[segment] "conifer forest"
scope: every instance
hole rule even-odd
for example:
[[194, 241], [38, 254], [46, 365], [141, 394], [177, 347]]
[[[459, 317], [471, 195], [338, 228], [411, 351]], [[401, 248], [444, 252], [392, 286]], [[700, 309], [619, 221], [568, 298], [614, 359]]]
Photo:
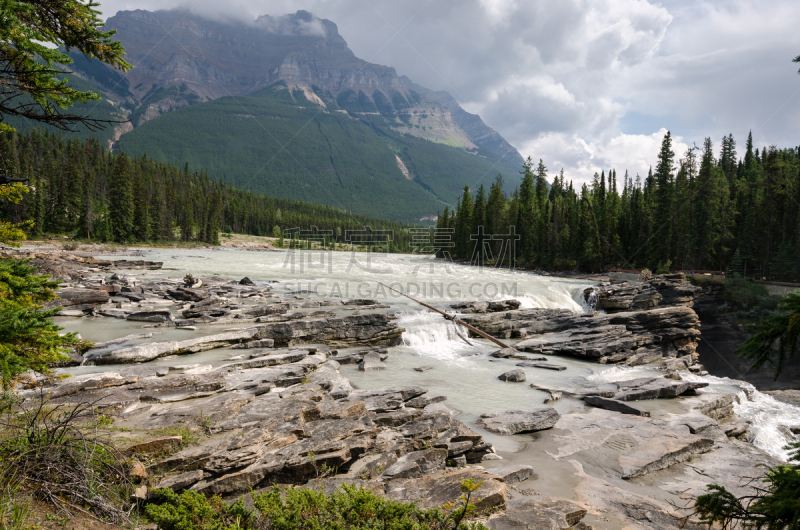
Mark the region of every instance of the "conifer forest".
[[[451, 255], [459, 260], [510, 263], [513, 248], [515, 265], [533, 269], [595, 271], [610, 267], [629, 269], [649, 267], [655, 271], [680, 270], [726, 271], [760, 279], [796, 281], [800, 278], [800, 148], [753, 148], [752, 134], [748, 137], [743, 158], [738, 158], [733, 135], [725, 136], [717, 149], [708, 137], [702, 147], [692, 147], [680, 158], [673, 152], [671, 134], [665, 134], [656, 164], [646, 176], [619, 174], [614, 170], [594, 175], [593, 183], [576, 188], [562, 172], [550, 180], [545, 163], [526, 162], [521, 186], [510, 196], [503, 195], [500, 175], [487, 191], [482, 184], [475, 192], [466, 187], [454, 212], [446, 209], [440, 216], [436, 227], [453, 233]], [[516, 245], [505, 244], [514, 237]]]
[[46, 234], [66, 234], [84, 240], [121, 243], [182, 241], [219, 244], [219, 232], [232, 232], [261, 236], [278, 236], [297, 232], [292, 229], [328, 231], [336, 241], [344, 242], [348, 230], [357, 231], [367, 226], [375, 230], [393, 230], [394, 240], [381, 249], [391, 251], [409, 248], [407, 230], [401, 223], [371, 218], [332, 207], [269, 197], [244, 191], [210, 180], [206, 174], [140, 157], [109, 153], [96, 138], [68, 138], [36, 129], [28, 134], [6, 133], [0, 135], [0, 150], [8, 177], [25, 178], [33, 189], [20, 204], [5, 203], [0, 206], [0, 216], [14, 223], [32, 220], [31, 237], [40, 237]]

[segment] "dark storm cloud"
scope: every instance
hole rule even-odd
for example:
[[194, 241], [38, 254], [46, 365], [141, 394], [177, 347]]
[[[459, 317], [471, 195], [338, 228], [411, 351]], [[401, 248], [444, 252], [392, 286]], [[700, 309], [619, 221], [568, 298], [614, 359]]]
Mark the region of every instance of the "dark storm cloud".
[[[312, 0], [303, 1], [209, 0], [105, 0], [100, 3], [107, 15], [122, 9], [158, 9], [183, 7], [208, 18], [253, 21], [262, 14], [281, 15], [303, 9], [333, 21], [356, 55], [368, 61], [389, 65], [423, 86], [448, 91], [469, 111], [478, 113], [526, 156], [543, 159], [553, 172], [564, 166], [568, 176], [585, 181], [595, 171], [613, 164], [619, 172], [644, 173], [654, 161], [663, 126], [674, 123], [672, 134], [698, 144], [707, 135], [715, 140], [732, 131], [742, 145], [750, 127], [760, 144], [795, 145], [798, 117], [800, 80], [789, 60], [800, 53], [800, 34], [791, 26], [800, 16], [800, 4], [787, 0], [769, 0], [756, 4], [743, 2], [661, 2], [641, 0], [563, 0], [557, 3], [540, 0]], [[684, 143], [675, 150], [683, 155]]]

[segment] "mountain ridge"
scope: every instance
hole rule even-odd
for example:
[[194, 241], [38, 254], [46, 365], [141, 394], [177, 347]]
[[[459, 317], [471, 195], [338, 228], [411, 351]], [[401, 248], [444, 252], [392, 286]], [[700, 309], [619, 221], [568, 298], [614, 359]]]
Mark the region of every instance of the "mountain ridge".
[[[481, 180], [487, 172], [505, 172], [510, 189], [516, 183], [523, 160], [517, 151], [476, 115], [465, 112], [449, 93], [432, 91], [398, 74], [393, 67], [370, 63], [357, 57], [349, 48], [334, 22], [319, 18], [306, 11], [280, 16], [264, 15], [249, 23], [210, 20], [183, 10], [153, 11], [121, 11], [107, 20], [107, 28], [116, 30], [135, 68], [124, 74], [76, 58], [75, 71], [97, 84], [107, 98], [128, 112], [131, 123], [114, 134], [120, 149], [138, 148], [141, 152], [159, 151], [168, 160], [180, 163], [175, 154], [186, 152], [186, 146], [170, 142], [174, 150], [167, 153], [148, 132], [163, 139], [166, 130], [181, 133], [175, 127], [179, 120], [188, 127], [204, 127], [198, 115], [212, 116], [199, 108], [224, 98], [252, 96], [275, 98], [282, 105], [315, 106], [317, 113], [337, 113], [363, 125], [374, 134], [391, 147], [391, 154], [381, 149], [352, 158], [330, 160], [335, 173], [358, 173], [365, 166], [381, 169], [365, 178], [383, 180], [401, 177], [433, 196], [440, 209], [455, 202], [458, 189]], [[416, 137], [445, 147], [460, 149], [465, 155], [443, 151], [439, 158], [453, 160], [463, 173], [444, 188], [428, 162], [437, 158], [424, 154], [429, 148], [416, 142], [402, 140], [403, 136]], [[194, 120], [184, 115], [158, 127], [142, 127], [152, 120], [162, 120], [185, 107], [196, 108]], [[299, 90], [303, 95], [301, 103], [281, 97], [278, 90], [264, 91], [270, 87], [284, 87], [292, 94]], [[437, 212], [409, 204], [408, 215], [431, 216]], [[225, 104], [212, 107], [219, 112], [233, 112], [233, 106]], [[295, 129], [281, 131], [293, 139], [302, 125], [298, 123]], [[286, 197], [291, 192], [286, 182], [278, 193]], [[381, 163], [367, 163], [364, 158], [380, 156]], [[226, 178], [222, 172], [210, 172], [213, 178]], [[195, 169], [209, 169], [207, 159]], [[266, 130], [274, 127], [273, 121], [264, 121]], [[195, 132], [184, 133], [189, 144]], [[311, 170], [327, 172], [324, 167], [316, 165]], [[273, 173], [267, 168], [267, 185]], [[370, 182], [360, 182], [359, 189], [365, 188]], [[253, 139], [244, 137], [239, 141], [246, 143]], [[224, 117], [213, 115], [216, 123]], [[200, 163], [202, 157], [189, 157]], [[336, 185], [325, 180], [323, 186]], [[358, 152], [359, 144], [350, 147]]]

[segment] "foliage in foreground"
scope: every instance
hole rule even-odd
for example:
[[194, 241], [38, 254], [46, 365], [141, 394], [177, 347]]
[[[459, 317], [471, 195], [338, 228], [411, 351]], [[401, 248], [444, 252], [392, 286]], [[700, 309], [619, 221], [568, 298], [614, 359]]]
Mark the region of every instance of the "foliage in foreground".
[[42, 304], [55, 298], [54, 290], [58, 284], [46, 276], [33, 274], [34, 268], [30, 266], [28, 260], [2, 259], [0, 263], [0, 378], [4, 390], [11, 387], [14, 379], [28, 370], [46, 373], [50, 364], [63, 358], [64, 349], [81, 343], [74, 333], [59, 335], [61, 328], [54, 323], [51, 318], [59, 308], [42, 311]]
[[794, 358], [800, 349], [800, 290], [795, 290], [779, 301], [777, 305], [778, 313], [765, 319], [763, 323], [757, 327], [762, 331], [751, 337], [737, 350], [741, 356], [751, 360], [753, 370], [759, 370], [766, 362], [775, 366], [775, 379], [779, 377], [786, 362]]
[[[695, 503], [695, 509], [702, 521], [710, 526], [718, 523], [724, 530], [735, 528], [741, 525], [747, 528], [774, 530], [800, 530], [800, 464], [780, 465], [770, 469], [763, 481], [768, 486], [757, 489], [753, 495], [738, 498], [725, 488], [717, 485], [708, 485], [709, 493], [698, 497]], [[800, 462], [800, 442], [789, 445], [793, 450], [789, 462]]]
[[[68, 514], [78, 512], [110, 522], [123, 523], [129, 521], [131, 484], [127, 477], [127, 463], [115, 449], [97, 436], [98, 414], [95, 407], [88, 403], [73, 405], [52, 405], [42, 396], [34, 403], [21, 402], [10, 394], [3, 394], [0, 406], [3, 413], [0, 417], [0, 488], [11, 493], [22, 491], [26, 495], [52, 505], [60, 512]], [[15, 517], [14, 508], [11, 503], [10, 515]]]
[[188, 491], [179, 495], [168, 489], [156, 490], [153, 503], [147, 506], [146, 513], [158, 526], [159, 530], [329, 530], [345, 529], [418, 530], [485, 530], [485, 526], [479, 523], [464, 523], [460, 520], [474, 509], [469, 497], [481, 484], [465, 480], [459, 506], [451, 512], [435, 509], [422, 510], [413, 504], [385, 499], [366, 489], [345, 485], [330, 495], [311, 489], [281, 489], [277, 487], [254, 496], [255, 511], [247, 509], [241, 499], [230, 506], [218, 497], [208, 499], [196, 492]]

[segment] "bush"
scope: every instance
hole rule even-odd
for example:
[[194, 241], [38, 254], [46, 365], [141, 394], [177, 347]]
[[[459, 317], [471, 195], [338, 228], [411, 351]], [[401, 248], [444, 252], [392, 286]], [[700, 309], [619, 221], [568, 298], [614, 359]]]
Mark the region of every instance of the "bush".
[[766, 286], [750, 282], [735, 274], [725, 278], [723, 298], [734, 308], [737, 318], [748, 320], [759, 320], [773, 314], [781, 297], [769, 294]]
[[132, 491], [132, 485], [128, 478], [127, 464], [120, 454], [109, 444], [95, 436], [100, 416], [91, 404], [65, 405], [50, 406], [42, 396], [30, 406], [4, 393], [0, 405], [4, 411], [0, 419], [0, 487], [7, 491], [22, 491], [67, 513], [82, 512], [111, 522], [122, 523], [127, 522], [130, 508], [128, 500]]
[[[709, 493], [698, 497], [695, 503], [695, 509], [703, 522], [710, 526], [719, 523], [723, 529], [739, 527], [774, 530], [788, 529], [793, 530], [800, 528], [800, 464], [776, 466], [770, 469], [763, 481], [768, 487], [755, 488], [754, 495], [738, 498], [721, 486], [715, 485], [708, 485]], [[800, 455], [800, 442], [789, 445], [792, 450], [790, 461], [797, 462]]]
[[74, 251], [78, 249], [79, 247], [79, 243], [75, 241], [63, 241], [62, 246], [63, 250], [68, 251]]
[[197, 492], [188, 491], [179, 495], [170, 490], [155, 490], [153, 502], [147, 506], [146, 513], [158, 526], [159, 530], [220, 530], [225, 529], [248, 530], [325, 530], [330, 529], [367, 530], [411, 530], [486, 530], [481, 523], [462, 523], [461, 519], [475, 507], [469, 501], [470, 495], [480, 484], [471, 483], [461, 487], [465, 494], [452, 512], [436, 509], [422, 510], [412, 503], [404, 503], [383, 498], [369, 490], [345, 485], [330, 495], [311, 489], [283, 489], [275, 487], [266, 492], [254, 495], [255, 510], [248, 510], [241, 499], [229, 506], [217, 496], [208, 500]]
[[28, 265], [29, 260], [1, 259], [0, 264], [0, 378], [4, 390], [10, 388], [15, 378], [29, 369], [44, 373], [48, 371], [49, 365], [64, 358], [65, 348], [82, 345], [75, 333], [59, 335], [60, 328], [51, 319], [59, 309], [42, 311], [42, 304], [57, 297], [54, 292], [58, 284], [45, 276], [33, 274], [33, 267]]

